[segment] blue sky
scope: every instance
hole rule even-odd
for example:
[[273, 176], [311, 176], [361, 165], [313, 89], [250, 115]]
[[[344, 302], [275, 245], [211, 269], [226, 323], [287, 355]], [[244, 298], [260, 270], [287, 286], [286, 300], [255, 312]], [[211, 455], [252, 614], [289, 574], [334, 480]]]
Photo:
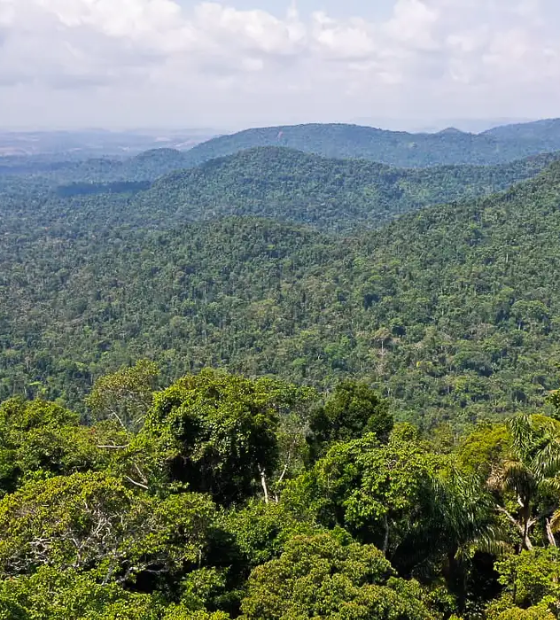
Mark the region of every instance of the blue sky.
[[227, 2], [185, 0], [0, 0], [0, 123], [5, 127], [209, 127], [217, 129], [317, 121], [358, 122], [392, 127], [414, 128], [442, 126], [456, 119], [528, 119], [560, 116], [560, 1], [552, 0], [298, 0], [294, 3], [277, 0], [231, 0]]

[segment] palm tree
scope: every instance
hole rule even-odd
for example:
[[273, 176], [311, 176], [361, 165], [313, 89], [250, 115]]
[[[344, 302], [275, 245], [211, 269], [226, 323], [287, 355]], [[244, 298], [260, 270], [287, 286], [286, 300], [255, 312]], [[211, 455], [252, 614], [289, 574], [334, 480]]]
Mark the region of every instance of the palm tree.
[[495, 514], [493, 497], [484, 487], [483, 481], [475, 475], [467, 475], [455, 468], [450, 460], [448, 467], [444, 468], [429, 481], [423, 495], [422, 505], [418, 507], [418, 515], [409, 534], [390, 559], [404, 575], [428, 579], [441, 571], [451, 592], [455, 593], [460, 611], [464, 610], [467, 593], [467, 582], [476, 552], [498, 555], [504, 551], [506, 546]]
[[467, 475], [453, 468], [444, 478], [435, 481], [433, 498], [435, 510], [431, 522], [435, 531], [439, 531], [439, 540], [443, 553], [443, 573], [449, 588], [457, 595], [459, 607], [463, 612], [466, 598], [468, 576], [476, 553], [486, 553], [494, 555], [501, 555], [506, 549], [501, 530], [493, 512], [492, 497], [484, 488], [477, 476]]
[[[550, 545], [556, 546], [554, 530], [560, 528], [560, 514], [558, 510], [560, 497], [560, 423], [550, 418], [537, 415], [516, 417], [509, 422], [509, 428], [512, 438], [512, 449], [511, 456], [492, 472], [489, 481], [490, 488], [499, 494], [501, 501], [496, 502], [496, 509], [510, 521], [520, 534], [523, 548], [527, 550], [533, 550], [532, 534], [536, 525], [541, 523]], [[511, 506], [512, 502], [516, 504], [515, 510]]]

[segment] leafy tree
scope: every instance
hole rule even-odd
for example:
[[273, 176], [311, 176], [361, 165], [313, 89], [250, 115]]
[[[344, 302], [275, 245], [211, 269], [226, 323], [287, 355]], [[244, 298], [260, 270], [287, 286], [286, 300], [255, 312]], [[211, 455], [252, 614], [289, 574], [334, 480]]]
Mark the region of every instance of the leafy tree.
[[89, 428], [80, 425], [77, 415], [57, 405], [40, 400], [29, 402], [18, 399], [12, 399], [0, 405], [0, 497], [3, 493], [13, 491], [26, 481], [91, 470], [99, 470], [109, 467], [114, 456], [108, 446], [119, 445], [127, 442], [127, 436], [112, 424], [108, 423]]
[[431, 480], [440, 459], [428, 453], [421, 445], [414, 441], [400, 440], [398, 434], [385, 445], [380, 444], [376, 436], [369, 434], [358, 440], [334, 445], [323, 458], [316, 463], [313, 469], [288, 487], [284, 501], [305, 514], [310, 513], [326, 526], [331, 527], [337, 524], [348, 529], [363, 541], [375, 544], [390, 557], [415, 527], [423, 507], [429, 502], [431, 494]]
[[213, 505], [205, 496], [194, 494], [173, 495], [160, 499], [130, 489], [120, 480], [104, 473], [86, 473], [54, 478], [41, 482], [31, 483], [0, 501], [0, 574], [6, 576], [32, 572], [42, 565], [50, 566], [58, 570], [95, 568], [95, 574], [106, 583], [110, 581], [127, 582], [143, 573], [171, 574], [199, 561], [213, 517]]
[[34, 575], [11, 578], [0, 582], [0, 618], [8, 620], [134, 620], [140, 617], [144, 620], [159, 620], [161, 608], [156, 599], [147, 594], [129, 592], [116, 583], [101, 584], [94, 574], [87, 572], [79, 572], [72, 568], [61, 570], [53, 567], [41, 566]]
[[460, 464], [467, 471], [474, 472], [486, 478], [490, 475], [491, 471], [504, 461], [511, 448], [511, 436], [506, 424], [493, 424], [486, 422], [480, 422], [475, 429], [462, 440], [458, 453]]
[[97, 420], [110, 419], [116, 420], [126, 431], [136, 431], [142, 426], [146, 413], [151, 406], [159, 372], [157, 365], [147, 360], [141, 360], [132, 367], [125, 367], [112, 374], [104, 376], [97, 380], [86, 400], [87, 405]]
[[427, 606], [422, 599], [426, 598], [418, 584], [397, 579], [391, 565], [375, 547], [355, 544], [343, 544], [331, 535], [320, 535], [313, 537], [296, 537], [288, 543], [282, 556], [255, 569], [248, 582], [248, 593], [242, 604], [243, 619], [264, 620], [298, 618], [342, 618], [355, 619], [369, 617], [388, 619], [417, 619], [438, 617]]
[[337, 386], [323, 407], [318, 408], [311, 416], [309, 442], [312, 456], [316, 458], [324, 454], [330, 445], [338, 441], [344, 442], [359, 438], [363, 435], [369, 433], [375, 433], [380, 441], [386, 441], [393, 426], [393, 419], [388, 410], [388, 404], [380, 398], [378, 394], [364, 383], [347, 380]]
[[[544, 416], [522, 416], [510, 420], [509, 427], [512, 438], [511, 456], [494, 470], [489, 481], [491, 488], [502, 493], [496, 508], [514, 527], [521, 540], [522, 549], [532, 550], [534, 546], [532, 535], [545, 535], [550, 545], [557, 546], [553, 530], [557, 520], [557, 513], [560, 501], [558, 481], [560, 470], [560, 423]], [[535, 533], [536, 525], [539, 529]]]
[[277, 466], [278, 454], [277, 431], [280, 413], [293, 397], [293, 390], [285, 384], [269, 379], [250, 380], [207, 369], [196, 375], [189, 375], [162, 392], [155, 394], [153, 407], [148, 413], [145, 425], [132, 445], [131, 452], [141, 455], [152, 453], [153, 472], [165, 471], [169, 480], [188, 484], [190, 489], [211, 494], [219, 503], [228, 504], [245, 499], [254, 493], [256, 484], [261, 483], [265, 497], [268, 497], [267, 479]]
[[500, 575], [500, 582], [504, 587], [502, 598], [493, 603], [490, 608], [490, 617], [497, 617], [502, 620], [518, 618], [549, 618], [558, 616], [558, 602], [560, 595], [559, 577], [560, 565], [560, 551], [554, 547], [549, 547], [545, 549], [536, 549], [530, 552], [525, 550], [518, 555], [510, 555], [496, 563], [496, 569]]

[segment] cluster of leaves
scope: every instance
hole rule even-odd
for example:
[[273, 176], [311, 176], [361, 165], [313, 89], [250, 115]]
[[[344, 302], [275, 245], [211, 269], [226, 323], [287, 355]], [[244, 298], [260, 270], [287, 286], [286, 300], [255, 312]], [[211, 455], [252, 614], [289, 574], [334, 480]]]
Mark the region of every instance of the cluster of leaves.
[[[482, 426], [451, 442], [425, 438], [410, 424], [394, 424], [385, 402], [368, 385], [344, 381], [329, 395], [270, 379], [253, 380], [208, 369], [185, 377], [163, 390], [151, 392], [143, 379], [157, 375], [149, 363], [143, 362], [99, 380], [90, 401], [92, 425], [79, 425], [76, 415], [48, 401], [11, 399], [0, 405], [0, 617], [12, 620], [215, 620], [324, 619], [444, 620], [453, 616], [494, 620], [559, 617], [557, 533], [560, 529], [560, 422], [542, 415], [516, 418], [506, 424]], [[117, 394], [127, 402], [115, 408]]]

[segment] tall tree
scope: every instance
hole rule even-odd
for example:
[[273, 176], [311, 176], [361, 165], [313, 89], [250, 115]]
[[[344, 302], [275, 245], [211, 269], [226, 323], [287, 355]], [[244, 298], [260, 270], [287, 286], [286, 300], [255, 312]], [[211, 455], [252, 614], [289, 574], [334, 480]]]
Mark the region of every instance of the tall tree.
[[209, 493], [221, 504], [228, 504], [249, 498], [260, 484], [266, 500], [269, 498], [268, 482], [272, 473], [277, 470], [278, 456], [278, 441], [277, 432], [280, 416], [293, 400], [294, 388], [281, 382], [268, 379], [253, 380], [207, 369], [198, 374], [186, 376], [154, 397], [154, 405], [148, 413], [145, 425], [131, 445], [131, 453], [150, 462], [155, 476], [163, 472], [168, 480], [187, 483], [192, 490]]
[[99, 378], [95, 383], [91, 392], [87, 398], [86, 403], [96, 420], [111, 419], [116, 421], [125, 429], [129, 431], [137, 431], [142, 426], [145, 416], [153, 401], [153, 393], [156, 388], [160, 370], [156, 364], [148, 360], [141, 360], [131, 367], [123, 367], [116, 372]]
[[540, 415], [516, 417], [509, 422], [511, 437], [511, 452], [507, 458], [494, 468], [489, 480], [490, 487], [497, 493], [496, 508], [514, 527], [521, 539], [521, 548], [531, 551], [534, 547], [533, 536], [537, 530], [546, 537], [549, 545], [557, 546], [553, 528], [556, 522], [553, 518], [560, 505], [560, 422]]
[[313, 413], [310, 420], [310, 432], [308, 440], [312, 458], [315, 459], [325, 454], [331, 444], [338, 441], [344, 442], [359, 438], [366, 433], [374, 433], [380, 442], [386, 441], [393, 426], [393, 418], [388, 409], [388, 403], [380, 398], [379, 394], [364, 383], [347, 380], [340, 383], [328, 399], [324, 406], [317, 408]]

